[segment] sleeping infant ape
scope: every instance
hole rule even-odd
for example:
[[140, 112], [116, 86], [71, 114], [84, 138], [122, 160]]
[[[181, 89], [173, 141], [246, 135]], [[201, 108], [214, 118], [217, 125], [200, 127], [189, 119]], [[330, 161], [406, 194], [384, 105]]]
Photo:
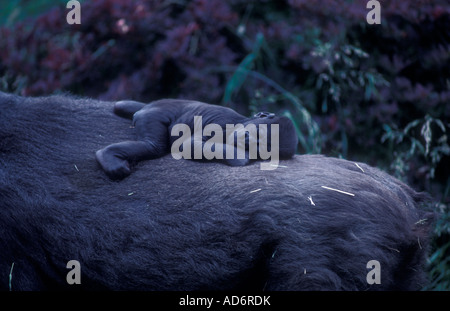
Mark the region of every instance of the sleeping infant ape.
[[298, 140], [294, 125], [289, 118], [266, 112], [260, 112], [251, 117], [246, 117], [229, 108], [195, 101], [185, 100], [163, 99], [146, 104], [134, 101], [124, 101], [116, 102], [114, 108], [115, 114], [131, 119], [136, 132], [136, 140], [112, 144], [96, 152], [96, 159], [110, 179], [122, 179], [131, 173], [130, 165], [139, 161], [154, 159], [171, 153], [174, 158], [179, 159], [210, 160], [219, 161], [231, 166], [241, 166], [249, 164], [253, 160], [265, 160], [270, 159], [273, 164], [261, 163], [261, 169], [275, 169], [279, 159], [287, 159], [293, 156], [296, 151]]

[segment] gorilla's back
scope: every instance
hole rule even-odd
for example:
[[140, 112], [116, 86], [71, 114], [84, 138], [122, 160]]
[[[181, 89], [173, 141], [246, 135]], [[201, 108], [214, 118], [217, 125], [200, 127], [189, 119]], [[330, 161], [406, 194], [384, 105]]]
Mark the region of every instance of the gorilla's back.
[[[365, 164], [315, 155], [295, 156], [292, 160], [282, 161], [276, 170], [262, 172], [258, 163], [243, 167], [231, 167], [216, 163], [176, 160], [169, 156], [139, 163], [132, 175], [119, 182], [109, 180], [97, 165], [94, 154], [96, 150], [111, 143], [134, 138], [129, 121], [113, 115], [113, 103], [66, 96], [27, 98], [0, 93], [0, 250], [0, 280], [8, 280], [14, 263], [11, 285], [0, 281], [0, 290], [65, 289], [193, 290], [206, 289], [304, 290], [319, 289], [353, 290], [380, 289], [420, 289], [425, 283], [424, 265], [428, 242], [428, 230], [432, 216], [423, 212], [417, 205], [423, 197], [401, 182], [382, 172]], [[66, 263], [71, 260], [79, 260], [81, 267], [81, 285], [68, 285], [66, 281]], [[381, 266], [381, 284], [367, 284], [367, 262], [377, 260]]]

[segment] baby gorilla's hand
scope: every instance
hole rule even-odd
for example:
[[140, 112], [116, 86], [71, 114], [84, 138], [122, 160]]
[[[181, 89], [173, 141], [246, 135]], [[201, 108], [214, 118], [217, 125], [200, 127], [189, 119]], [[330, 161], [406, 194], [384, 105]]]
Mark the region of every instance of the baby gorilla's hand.
[[[230, 166], [244, 166], [250, 164], [249, 154], [246, 150], [243, 155], [243, 156], [239, 157], [238, 154], [237, 148], [233, 147], [232, 146], [233, 152], [233, 157], [227, 158], [226, 153], [224, 153], [224, 160], [223, 158], [224, 163], [225, 163]], [[229, 147], [227, 144], [225, 147]]]
[[249, 164], [250, 162], [250, 160], [246, 158], [247, 159], [224, 159], [224, 161], [227, 165], [232, 166], [244, 166]]
[[131, 174], [130, 166], [127, 160], [122, 159], [121, 157], [112, 150], [107, 147], [97, 151], [96, 154], [96, 158], [98, 162], [109, 178], [116, 180], [117, 179], [122, 179], [126, 177]]

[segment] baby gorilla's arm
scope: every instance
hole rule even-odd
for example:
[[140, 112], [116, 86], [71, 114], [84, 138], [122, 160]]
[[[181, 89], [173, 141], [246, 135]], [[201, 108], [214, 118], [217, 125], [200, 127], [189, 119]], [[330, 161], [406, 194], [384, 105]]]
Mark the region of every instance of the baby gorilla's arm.
[[96, 158], [98, 162], [107, 175], [112, 179], [122, 179], [131, 174], [130, 165], [130, 161], [135, 162], [143, 160], [155, 158], [159, 156], [156, 151], [156, 146], [148, 141], [126, 141], [110, 145], [96, 152]]
[[[96, 158], [98, 162], [107, 175], [112, 179], [122, 179], [131, 174], [130, 162], [138, 162], [144, 160], [154, 159], [163, 156], [168, 152], [169, 142], [167, 126], [169, 124], [171, 112], [167, 110], [156, 108], [152, 108], [152, 106], [132, 101], [115, 103], [115, 113], [121, 113], [125, 116], [133, 115], [133, 124], [135, 125], [137, 141], [128, 141], [112, 144], [96, 152]], [[140, 107], [145, 109], [139, 109], [136, 113], [135, 110]]]
[[125, 101], [120, 101], [115, 103], [114, 106], [114, 113], [119, 116], [125, 118], [132, 119], [134, 114], [135, 113], [144, 107], [145, 105], [144, 103], [128, 100], [123, 100]]
[[[242, 152], [238, 152], [239, 148], [234, 145], [223, 143], [215, 142], [213, 146], [206, 142], [204, 136], [202, 141], [196, 141], [192, 135], [180, 144], [180, 152], [189, 159], [196, 160], [212, 160], [225, 163], [230, 166], [244, 166], [250, 164], [249, 153], [245, 150], [239, 150]], [[201, 158], [195, 159], [195, 154], [194, 150], [201, 150]], [[190, 153], [183, 153], [183, 149], [186, 145], [190, 145]], [[227, 158], [227, 149], [231, 154], [230, 158]], [[173, 153], [177, 153], [177, 150], [172, 150]], [[173, 156], [178, 159], [178, 156]], [[206, 154], [210, 152], [210, 155]], [[232, 151], [228, 150], [231, 149]]]

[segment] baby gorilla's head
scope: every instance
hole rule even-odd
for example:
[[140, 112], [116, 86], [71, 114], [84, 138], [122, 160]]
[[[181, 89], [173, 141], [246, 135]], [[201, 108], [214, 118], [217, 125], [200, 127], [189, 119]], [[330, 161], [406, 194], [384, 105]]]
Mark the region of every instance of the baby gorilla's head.
[[[273, 138], [278, 139], [279, 153], [279, 158], [284, 159], [291, 158], [296, 152], [298, 140], [295, 127], [292, 121], [288, 118], [284, 116], [278, 116], [273, 113], [267, 112], [259, 112], [252, 117], [244, 124], [255, 124], [258, 132], [257, 134], [257, 138], [246, 135], [246, 142], [252, 142], [257, 141], [259, 145], [261, 141], [266, 141], [270, 150], [273, 143], [271, 138], [272, 136], [272, 125], [278, 124], [279, 128], [278, 136]], [[267, 127], [259, 126], [266, 123]]]

